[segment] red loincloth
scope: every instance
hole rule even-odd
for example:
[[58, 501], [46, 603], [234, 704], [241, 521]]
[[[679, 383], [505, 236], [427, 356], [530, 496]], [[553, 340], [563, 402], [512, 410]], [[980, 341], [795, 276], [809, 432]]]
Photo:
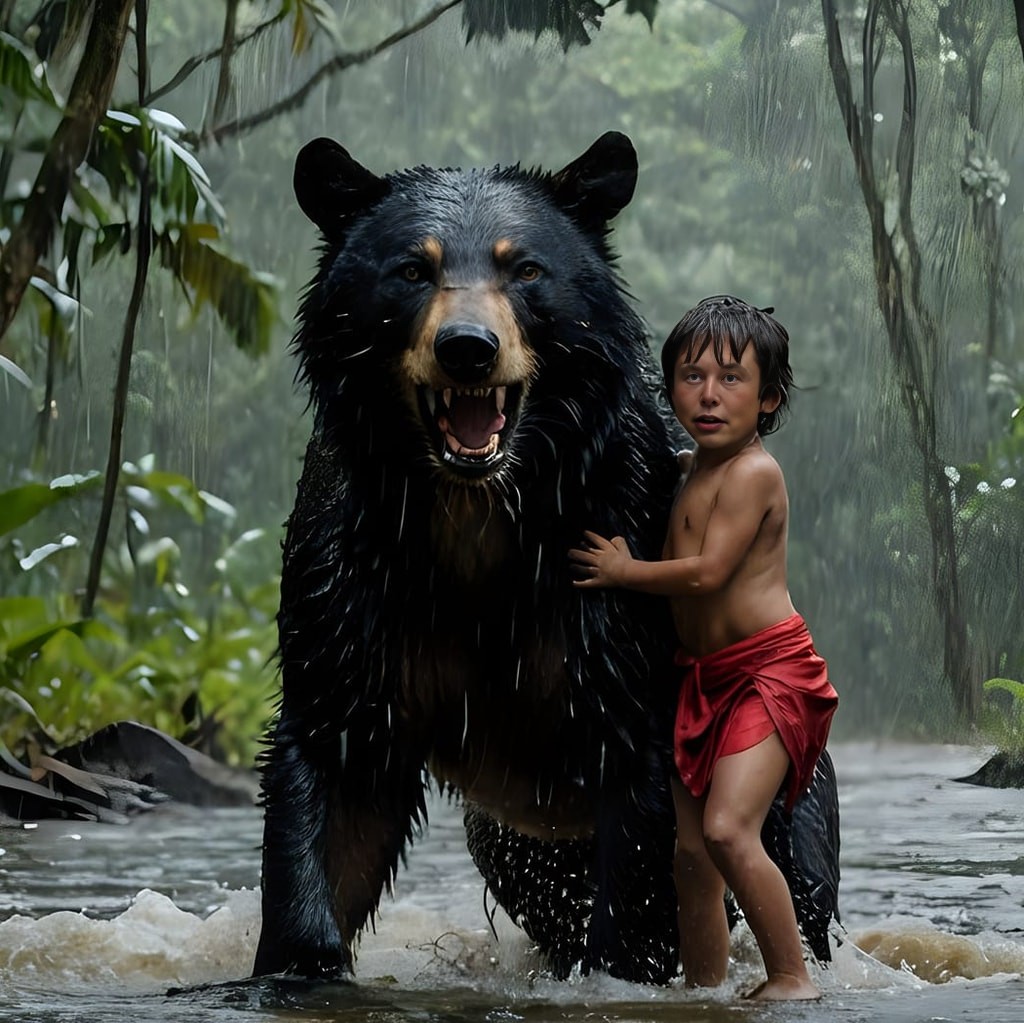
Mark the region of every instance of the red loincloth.
[[792, 763], [787, 778], [786, 808], [791, 810], [797, 798], [807, 789], [828, 735], [830, 722], [839, 698], [827, 677], [827, 664], [817, 653], [802, 616], [795, 614], [726, 648], [697, 659], [678, 653], [675, 662], [686, 669], [680, 688], [674, 734], [675, 760], [680, 778], [695, 798], [706, 794], [718, 758], [747, 749], [777, 730]]

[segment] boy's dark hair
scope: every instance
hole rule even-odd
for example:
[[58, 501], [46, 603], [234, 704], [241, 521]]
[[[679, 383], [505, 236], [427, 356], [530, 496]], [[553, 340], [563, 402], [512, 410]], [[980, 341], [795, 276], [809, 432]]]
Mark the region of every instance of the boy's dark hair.
[[789, 392], [793, 385], [793, 377], [789, 362], [789, 335], [785, 328], [771, 315], [773, 307], [758, 309], [733, 296], [718, 295], [705, 298], [683, 316], [670, 333], [662, 348], [661, 361], [667, 395], [671, 404], [674, 371], [681, 353], [686, 352], [688, 361], [697, 361], [710, 344], [718, 362], [723, 364], [726, 341], [734, 359], [739, 362], [748, 343], [752, 342], [761, 375], [761, 398], [773, 390], [780, 396], [780, 404], [772, 413], [761, 413], [758, 419], [758, 434], [762, 437], [773, 432], [780, 426], [789, 402]]

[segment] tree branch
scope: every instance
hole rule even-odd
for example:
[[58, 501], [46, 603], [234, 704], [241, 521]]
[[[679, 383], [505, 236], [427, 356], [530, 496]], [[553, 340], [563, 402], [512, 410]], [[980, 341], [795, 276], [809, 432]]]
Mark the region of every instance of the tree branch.
[[709, 5], [717, 8], [734, 17], [743, 24], [748, 26], [752, 23], [750, 17], [745, 15], [731, 5], [720, 0], [705, 0]]
[[901, 122], [897, 141], [896, 164], [899, 180], [899, 207], [901, 231], [906, 245], [911, 275], [910, 279], [912, 304], [916, 307], [922, 307], [920, 295], [922, 259], [913, 223], [912, 200], [916, 155], [917, 76], [908, 16], [908, 5], [901, 0], [888, 0], [893, 29], [901, 48], [903, 68], [903, 98]]
[[360, 51], [337, 55], [317, 69], [304, 83], [288, 96], [259, 112], [215, 127], [199, 136], [193, 134], [182, 137], [197, 148], [208, 142], [220, 142], [227, 138], [247, 132], [286, 112], [300, 107], [319, 84], [326, 79], [351, 67], [366, 63], [382, 52], [431, 25], [448, 11], [461, 4], [464, 0], [444, 0], [420, 18], [402, 27], [373, 46]]
[[239, 0], [227, 0], [225, 16], [217, 90], [213, 108], [213, 119], [215, 123], [221, 119], [231, 97], [232, 86], [231, 63], [236, 47], [236, 25]]
[[869, 213], [871, 209], [871, 199], [874, 193], [874, 174], [869, 152], [866, 151], [862, 131], [863, 119], [854, 100], [850, 74], [844, 53], [841, 32], [834, 0], [821, 0], [826, 39], [828, 60], [833, 82], [859, 182]]
[[1018, 38], [1021, 46], [1022, 54], [1022, 59], [1024, 59], [1024, 0], [1014, 0], [1016, 17]]
[[[158, 99], [177, 88], [197, 70], [205, 64], [221, 57], [224, 51], [223, 44], [205, 53], [189, 58], [165, 84], [147, 93], [142, 106], [149, 106]], [[275, 16], [255, 26], [251, 31], [234, 41], [234, 52], [258, 38], [280, 21], [280, 15]]]
[[874, 85], [884, 47], [884, 38], [879, 42], [878, 27], [879, 4], [882, 0], [870, 0], [865, 13], [862, 40], [863, 63], [862, 68], [862, 98], [861, 127], [864, 149], [870, 156], [874, 149]]
[[64, 115], [49, 144], [23, 212], [0, 256], [0, 338], [5, 334], [15, 315], [38, 262], [48, 251], [73, 175], [85, 158], [95, 131], [109, 105], [133, 7], [133, 0], [96, 0], [88, 37], [69, 95]]

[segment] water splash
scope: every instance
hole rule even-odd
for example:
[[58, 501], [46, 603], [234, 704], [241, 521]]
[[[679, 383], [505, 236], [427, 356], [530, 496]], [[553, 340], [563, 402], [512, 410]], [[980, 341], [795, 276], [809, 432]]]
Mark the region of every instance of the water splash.
[[965, 936], [947, 933], [915, 921], [908, 922], [892, 921], [883, 926], [863, 931], [853, 937], [855, 945], [875, 962], [932, 984], [944, 984], [956, 980], [974, 980], [1001, 975], [1024, 973], [1024, 945], [996, 934]]
[[254, 957], [260, 918], [258, 893], [250, 890], [228, 892], [227, 903], [205, 918], [182, 910], [167, 896], [145, 888], [136, 895], [128, 909], [112, 920], [94, 920], [83, 913], [57, 912], [36, 920], [18, 915], [0, 923], [0, 982], [17, 980], [18, 986], [77, 988], [114, 985], [138, 993], [162, 990], [171, 985], [188, 986], [237, 979], [249, 975]]

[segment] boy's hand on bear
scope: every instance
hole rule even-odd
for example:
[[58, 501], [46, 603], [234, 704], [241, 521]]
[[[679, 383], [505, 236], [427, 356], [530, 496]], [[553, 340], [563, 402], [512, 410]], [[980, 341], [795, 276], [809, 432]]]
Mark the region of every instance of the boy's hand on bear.
[[629, 565], [634, 560], [625, 539], [620, 535], [608, 540], [590, 531], [585, 531], [584, 536], [587, 547], [570, 549], [569, 555], [575, 569], [573, 584], [582, 588], [593, 587], [613, 587], [623, 585]]

